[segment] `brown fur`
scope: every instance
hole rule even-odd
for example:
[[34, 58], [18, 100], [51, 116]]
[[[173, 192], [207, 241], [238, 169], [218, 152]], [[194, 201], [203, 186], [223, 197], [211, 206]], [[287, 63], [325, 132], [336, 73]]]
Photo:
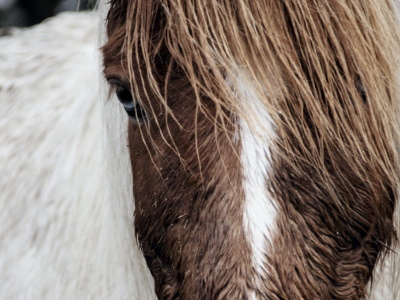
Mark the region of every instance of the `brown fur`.
[[[399, 36], [391, 1], [361, 0], [224, 1], [166, 0], [114, 0], [111, 4], [108, 20], [108, 43], [103, 47], [106, 78], [118, 77], [130, 83], [133, 94], [149, 113], [150, 121], [143, 125], [131, 122], [129, 128], [136, 211], [135, 227], [150, 269], [155, 279], [158, 297], [165, 299], [246, 299], [252, 291], [264, 299], [360, 299], [365, 296], [366, 286], [379, 258], [392, 246], [395, 239], [393, 216], [399, 180], [398, 136], [396, 79]], [[241, 149], [233, 137], [237, 129], [236, 116], [252, 121], [240, 108], [237, 95], [228, 81], [244, 71], [275, 122], [276, 137], [272, 156], [273, 175], [267, 186], [279, 205], [278, 228], [271, 253], [267, 253], [268, 271], [263, 277], [262, 287], [256, 284], [243, 225], [243, 204], [242, 177], [239, 156]]]

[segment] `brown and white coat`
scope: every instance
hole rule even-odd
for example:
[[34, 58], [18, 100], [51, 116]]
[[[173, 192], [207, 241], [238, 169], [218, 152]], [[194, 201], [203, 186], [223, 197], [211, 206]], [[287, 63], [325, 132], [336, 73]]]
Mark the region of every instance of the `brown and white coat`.
[[396, 241], [394, 214], [398, 197], [399, 171], [398, 100], [397, 85], [399, 34], [393, 4], [389, 1], [307, 0], [285, 1], [220, 0], [216, 1], [174, 0], [111, 1], [107, 24], [108, 43], [103, 47], [105, 75], [123, 102], [129, 97], [136, 107], [128, 126], [135, 202], [135, 229], [156, 286], [156, 294], [163, 299], [360, 299], [365, 297], [375, 268], [379, 268], [378, 259], [386, 256]]
[[[359, 299], [370, 293], [372, 299], [398, 300], [400, 285], [398, 249], [395, 243], [398, 178], [397, 58], [399, 41], [396, 21], [389, 1], [222, 1], [137, 0], [133, 1], [112, 1], [108, 24], [109, 41], [104, 48], [105, 73], [123, 100], [132, 95], [143, 110], [136, 109], [128, 126], [126, 116], [120, 114], [117, 99], [106, 101], [103, 114], [106, 127], [105, 146], [101, 145], [100, 101], [96, 75], [94, 14], [62, 15], [51, 21], [0, 39], [0, 66], [1, 161], [0, 299], [154, 299], [154, 288], [141, 259], [132, 228], [133, 202], [136, 207], [135, 227], [156, 284], [156, 291], [160, 298], [201, 299]], [[140, 121], [136, 113], [145, 113], [148, 119]], [[129, 149], [124, 135], [129, 126]]]

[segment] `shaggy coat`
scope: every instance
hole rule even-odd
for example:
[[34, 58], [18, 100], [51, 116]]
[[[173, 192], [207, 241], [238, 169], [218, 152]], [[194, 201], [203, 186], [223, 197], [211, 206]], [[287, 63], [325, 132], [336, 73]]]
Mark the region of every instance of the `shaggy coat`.
[[115, 102], [109, 102], [104, 106], [111, 121], [103, 131], [101, 96], [99, 92], [98, 25], [100, 17], [97, 13], [65, 13], [30, 29], [14, 30], [12, 34], [0, 37], [0, 277], [0, 299], [27, 299], [31, 300], [112, 299], [140, 300], [155, 299], [153, 283], [134, 238], [132, 196], [128, 154], [126, 146], [126, 128], [119, 125], [127, 121], [125, 116], [120, 114]]
[[[114, 97], [103, 103], [108, 94], [106, 83], [99, 96], [95, 14], [65, 14], [31, 29], [19, 31], [0, 38], [0, 220], [0, 299], [155, 299], [154, 289], [160, 299], [355, 299], [398, 300], [400, 291], [399, 260], [395, 229], [398, 224], [398, 99], [396, 75], [399, 40], [391, 2], [383, 0], [270, 1], [112, 0], [108, 20], [108, 41], [104, 49], [105, 74], [121, 99], [134, 98], [138, 107], [128, 120]], [[136, 243], [133, 222], [148, 265], [155, 280], [155, 286]], [[147, 118], [137, 118], [141, 110]], [[137, 208], [133, 221], [133, 202]]]
[[[129, 138], [135, 197], [135, 228], [148, 265], [155, 279], [156, 293], [160, 299], [360, 299], [365, 297], [375, 268], [380, 268], [378, 261], [391, 252], [396, 240], [394, 214], [398, 197], [399, 174], [398, 97], [397, 88], [399, 33], [393, 3], [386, 0], [312, 0], [281, 1], [269, 0], [208, 1], [184, 0], [115, 0], [110, 3], [107, 28], [109, 40], [103, 48], [105, 75], [124, 105], [131, 100], [136, 110], [128, 110], [133, 120], [129, 124]], [[396, 299], [397, 288], [394, 284], [388, 299]], [[258, 206], [267, 213], [259, 216]]]

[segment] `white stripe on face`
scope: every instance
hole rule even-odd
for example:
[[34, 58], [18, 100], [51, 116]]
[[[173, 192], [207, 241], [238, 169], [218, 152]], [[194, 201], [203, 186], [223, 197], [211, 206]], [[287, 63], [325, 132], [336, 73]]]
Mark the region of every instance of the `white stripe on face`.
[[278, 212], [276, 203], [272, 198], [266, 186], [270, 174], [272, 170], [270, 149], [272, 145], [272, 141], [275, 134], [273, 122], [271, 117], [262, 101], [251, 86], [247, 84], [245, 78], [237, 78], [235, 89], [247, 119], [240, 117], [238, 125], [241, 142], [241, 158], [243, 174], [243, 186], [245, 201], [243, 219], [245, 232], [246, 232], [252, 253], [252, 259], [254, 268], [257, 273], [256, 277], [267, 272], [266, 261], [266, 254], [272, 244], [276, 221]]

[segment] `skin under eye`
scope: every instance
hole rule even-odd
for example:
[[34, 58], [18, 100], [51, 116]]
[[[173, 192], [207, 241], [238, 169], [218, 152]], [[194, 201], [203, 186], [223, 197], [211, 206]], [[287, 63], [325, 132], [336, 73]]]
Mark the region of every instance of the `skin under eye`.
[[109, 80], [110, 84], [115, 88], [115, 92], [117, 97], [119, 101], [124, 107], [124, 108], [127, 113], [133, 120], [141, 122], [146, 120], [146, 115], [144, 110], [137, 101], [135, 101], [130, 91], [123, 82], [118, 79], [113, 78]]

